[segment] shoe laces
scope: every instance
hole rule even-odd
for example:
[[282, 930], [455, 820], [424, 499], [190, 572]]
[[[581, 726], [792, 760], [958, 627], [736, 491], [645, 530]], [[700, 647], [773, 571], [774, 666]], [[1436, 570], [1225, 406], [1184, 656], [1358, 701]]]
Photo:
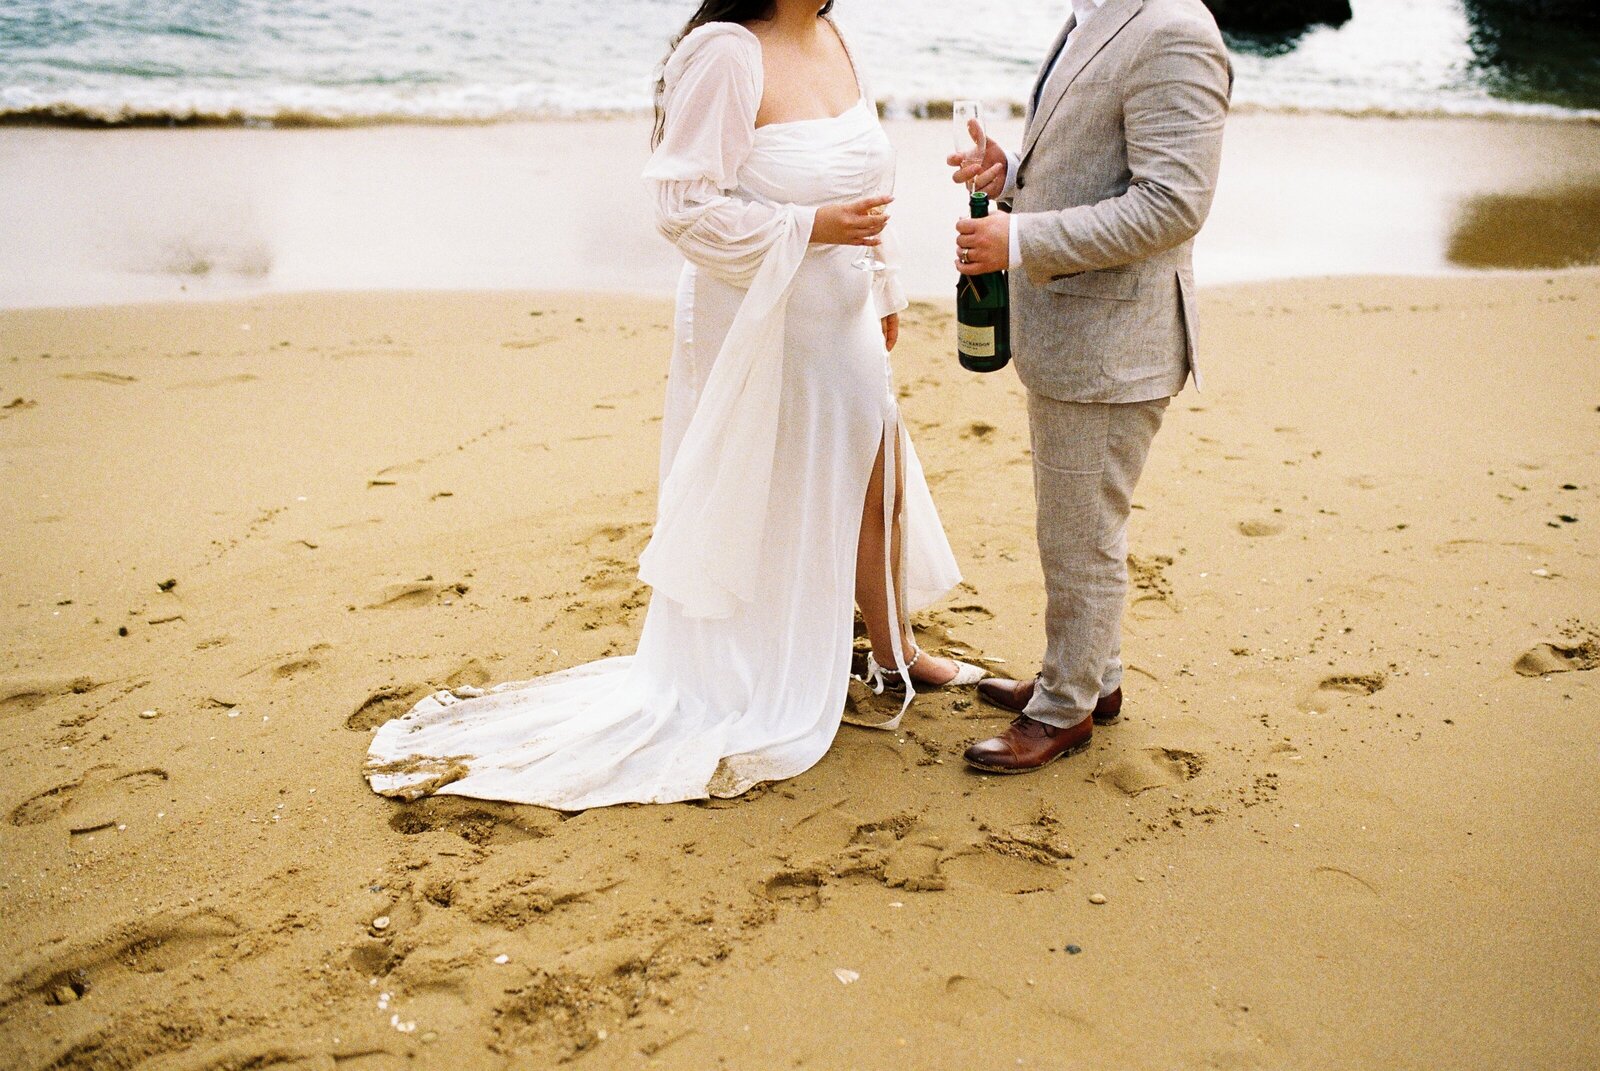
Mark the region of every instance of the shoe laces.
[[1024, 715], [1019, 715], [1012, 721], [1012, 728], [1022, 735], [1034, 738], [1053, 738], [1060, 728]]

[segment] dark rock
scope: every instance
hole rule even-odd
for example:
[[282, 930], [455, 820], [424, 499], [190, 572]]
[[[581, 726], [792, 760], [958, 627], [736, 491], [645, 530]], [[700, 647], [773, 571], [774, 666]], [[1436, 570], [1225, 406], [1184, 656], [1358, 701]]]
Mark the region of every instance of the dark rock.
[[1465, 0], [1469, 13], [1476, 20], [1481, 14], [1499, 20], [1553, 22], [1600, 28], [1600, 6], [1592, 0]]
[[1205, 0], [1223, 30], [1234, 33], [1255, 34], [1277, 34], [1298, 33], [1316, 24], [1342, 25], [1353, 17], [1349, 0]]
[[1600, 101], [1600, 4], [1592, 0], [1464, 0], [1471, 31], [1470, 43], [1477, 67], [1487, 76], [1487, 84], [1496, 95], [1509, 99], [1554, 104], [1558, 106], [1592, 108]]

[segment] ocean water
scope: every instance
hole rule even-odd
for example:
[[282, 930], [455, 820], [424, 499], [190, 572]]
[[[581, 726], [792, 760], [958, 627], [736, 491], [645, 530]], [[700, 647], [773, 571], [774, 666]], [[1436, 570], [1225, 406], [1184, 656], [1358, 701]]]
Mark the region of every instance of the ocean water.
[[[72, 122], [236, 122], [260, 125], [389, 121], [477, 121], [642, 112], [650, 107], [653, 73], [671, 36], [696, 6], [691, 0], [613, 0], [590, 4], [551, 0], [117, 0], [0, 0], [0, 119]], [[1342, 28], [1320, 27], [1293, 39], [1233, 40], [1237, 72], [1236, 105], [1269, 109], [1391, 114], [1475, 114], [1600, 119], [1600, 48], [1560, 27], [1510, 34], [1475, 21], [1462, 0], [1354, 0], [1355, 19]], [[1019, 106], [1068, 6], [1066, 0], [1017, 0], [980, 6], [965, 0], [839, 0], [836, 10], [877, 96], [890, 114], [916, 115], [956, 96], [981, 99], [1001, 108]]]

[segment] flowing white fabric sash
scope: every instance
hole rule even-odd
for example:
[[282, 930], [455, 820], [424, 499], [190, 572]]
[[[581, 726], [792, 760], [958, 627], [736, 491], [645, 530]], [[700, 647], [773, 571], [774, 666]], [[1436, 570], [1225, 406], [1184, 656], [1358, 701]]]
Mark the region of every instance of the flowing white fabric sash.
[[[904, 589], [905, 555], [901, 556], [899, 573], [895, 571], [893, 551], [896, 516], [895, 507], [899, 478], [899, 454], [904, 433], [899, 417], [898, 406], [891, 401], [892, 418], [885, 423], [883, 440], [884, 566], [887, 612], [890, 625], [891, 648], [895, 661], [895, 670], [904, 689], [904, 696], [900, 709], [892, 719], [881, 723], [854, 722], [863, 727], [893, 732], [898, 730], [916, 694], [909, 663], [901, 638], [902, 629], [907, 623], [896, 592]], [[884, 694], [888, 687], [880, 667], [874, 675], [877, 679], [866, 681], [876, 694]]]
[[688, 617], [715, 618], [732, 616], [739, 603], [755, 599], [776, 446], [783, 371], [785, 320], [789, 293], [810, 241], [810, 227], [798, 208], [786, 205], [781, 234], [765, 255], [722, 344], [659, 495], [658, 514], [652, 538], [640, 558], [640, 578], [659, 593], [679, 604]]

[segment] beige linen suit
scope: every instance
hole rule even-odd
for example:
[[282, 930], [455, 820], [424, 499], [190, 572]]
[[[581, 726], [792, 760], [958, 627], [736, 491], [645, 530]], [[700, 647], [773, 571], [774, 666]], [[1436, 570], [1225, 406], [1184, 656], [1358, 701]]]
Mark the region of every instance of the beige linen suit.
[[[1121, 683], [1120, 630], [1126, 587], [1126, 534], [1131, 495], [1168, 402], [1193, 372], [1199, 386], [1191, 254], [1193, 240], [1207, 217], [1216, 184], [1232, 79], [1227, 52], [1214, 20], [1201, 0], [1107, 0], [1072, 37], [1027, 119], [1011, 200], [1022, 263], [1011, 279], [1012, 343], [1017, 371], [1029, 394], [1039, 538], [1048, 595], [1047, 646], [1042, 675], [1026, 713], [1049, 724], [1075, 725]], [[1050, 54], [1054, 58], [1073, 23], [1069, 22]]]

